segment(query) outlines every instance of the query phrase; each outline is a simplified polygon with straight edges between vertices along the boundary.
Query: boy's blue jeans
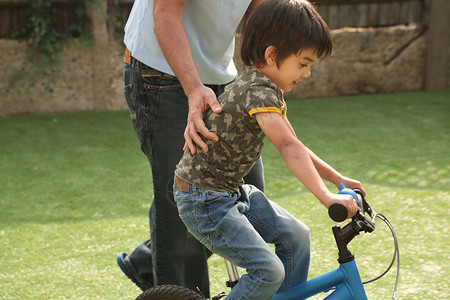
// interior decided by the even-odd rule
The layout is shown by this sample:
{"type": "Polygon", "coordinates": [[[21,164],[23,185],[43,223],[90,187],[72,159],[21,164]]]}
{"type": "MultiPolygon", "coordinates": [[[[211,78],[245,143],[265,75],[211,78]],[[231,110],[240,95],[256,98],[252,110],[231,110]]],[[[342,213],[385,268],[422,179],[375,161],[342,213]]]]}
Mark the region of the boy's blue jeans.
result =
{"type": "Polygon", "coordinates": [[[239,266],[245,268],[247,272],[229,294],[226,300],[239,299],[269,299],[278,291],[282,291],[307,280],[310,255],[310,243],[309,230],[306,226],[277,204],[267,199],[263,192],[250,185],[244,185],[235,193],[222,192],[202,189],[190,185],[189,192],[178,191],[174,186],[174,196],[178,209],[180,217],[192,235],[210,250],[239,266]],[[275,245],[275,254],[267,244],[271,243],[275,245]]]}

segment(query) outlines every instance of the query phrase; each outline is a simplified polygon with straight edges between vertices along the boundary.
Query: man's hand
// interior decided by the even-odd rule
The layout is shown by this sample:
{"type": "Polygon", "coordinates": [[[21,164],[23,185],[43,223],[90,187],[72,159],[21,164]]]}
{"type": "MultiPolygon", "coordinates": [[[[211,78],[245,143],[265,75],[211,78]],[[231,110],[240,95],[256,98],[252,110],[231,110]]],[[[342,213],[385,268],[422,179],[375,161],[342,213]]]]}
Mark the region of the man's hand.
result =
{"type": "Polygon", "coordinates": [[[208,146],[199,135],[200,132],[205,138],[216,141],[219,139],[217,135],[209,131],[204,122],[204,112],[211,107],[212,111],[219,114],[223,109],[217,101],[215,93],[209,88],[203,85],[191,91],[188,96],[189,106],[189,110],[186,129],[184,135],[186,141],[183,149],[189,148],[192,154],[196,153],[195,143],[206,152],[208,151],[208,146]]]}
{"type": "Polygon", "coordinates": [[[202,134],[205,138],[217,141],[218,137],[207,129],[203,120],[203,114],[210,106],[213,111],[218,113],[223,110],[217,101],[215,93],[209,88],[204,86],[192,57],[189,44],[182,22],[184,5],[187,0],[154,0],[154,31],[161,49],[167,61],[180,82],[188,98],[189,106],[189,111],[186,129],[184,135],[186,141],[184,149],[188,147],[194,155],[196,152],[195,142],[205,151],[209,150],[206,143],[202,140],[198,133],[202,134]]]}

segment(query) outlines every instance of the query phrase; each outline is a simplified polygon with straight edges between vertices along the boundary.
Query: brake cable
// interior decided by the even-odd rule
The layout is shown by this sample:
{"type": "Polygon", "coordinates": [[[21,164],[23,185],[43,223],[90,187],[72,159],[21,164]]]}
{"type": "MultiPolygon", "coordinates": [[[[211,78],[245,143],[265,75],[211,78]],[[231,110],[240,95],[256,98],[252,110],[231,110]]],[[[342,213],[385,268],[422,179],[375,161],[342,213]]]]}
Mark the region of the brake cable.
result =
{"type": "Polygon", "coordinates": [[[372,222],[374,222],[376,217],[382,220],[389,228],[392,234],[394,241],[394,245],[395,249],[393,257],[391,262],[388,268],[380,275],[375,278],[365,282],[363,282],[363,284],[367,284],[375,281],[381,278],[388,273],[391,268],[393,265],[396,258],[397,258],[397,269],[396,280],[393,293],[392,299],[394,300],[395,298],[398,286],[400,269],[400,258],[398,242],[396,235],[392,226],[388,219],[383,215],[380,213],[374,213],[372,222]]]}

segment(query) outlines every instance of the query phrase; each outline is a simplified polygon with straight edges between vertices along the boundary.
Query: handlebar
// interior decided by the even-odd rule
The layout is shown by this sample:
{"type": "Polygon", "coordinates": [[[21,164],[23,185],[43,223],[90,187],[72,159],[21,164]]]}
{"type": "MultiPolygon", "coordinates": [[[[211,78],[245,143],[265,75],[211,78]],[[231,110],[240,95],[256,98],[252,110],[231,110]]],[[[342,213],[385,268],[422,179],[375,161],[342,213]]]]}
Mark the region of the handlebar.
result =
{"type": "MultiPolygon", "coordinates": [[[[372,232],[375,228],[375,224],[373,220],[375,216],[375,213],[365,199],[363,194],[360,190],[356,189],[348,189],[341,185],[340,194],[349,194],[353,196],[358,205],[358,211],[352,218],[352,222],[355,227],[359,229],[358,231],[372,232]],[[366,212],[371,218],[371,220],[365,217],[366,212]]],[[[328,212],[331,219],[336,222],[340,222],[344,221],[347,217],[348,212],[345,206],[338,203],[334,203],[329,207],[328,212]]]]}
{"type": "Polygon", "coordinates": [[[341,222],[347,219],[347,216],[348,212],[345,206],[341,204],[337,203],[335,203],[331,205],[328,210],[328,213],[331,219],[336,222],[341,222]]]}
{"type": "MultiPolygon", "coordinates": [[[[354,255],[348,250],[347,245],[362,231],[369,233],[374,231],[375,227],[375,218],[380,218],[387,224],[391,231],[394,239],[395,249],[394,256],[390,265],[381,275],[363,284],[375,281],[384,276],[389,271],[397,256],[397,276],[392,299],[394,299],[396,291],[397,291],[400,267],[400,260],[397,239],[392,226],[385,216],[377,213],[373,210],[365,199],[363,194],[360,190],[356,189],[351,190],[346,188],[341,184],[339,194],[351,194],[358,205],[358,212],[353,216],[351,221],[342,228],[338,225],[333,226],[332,230],[334,235],[339,255],[338,262],[342,264],[354,260],[354,255]],[[366,214],[370,216],[371,219],[367,219],[366,214]]],[[[335,203],[329,207],[328,212],[331,219],[337,222],[343,222],[347,217],[348,213],[346,207],[341,204],[335,203]]]]}
{"type": "MultiPolygon", "coordinates": [[[[348,250],[347,246],[352,240],[356,236],[362,231],[371,233],[375,228],[374,218],[376,214],[370,207],[365,199],[363,194],[360,190],[356,189],[351,190],[346,188],[341,184],[340,194],[348,194],[352,195],[359,208],[356,214],[352,217],[351,221],[342,228],[339,226],[333,226],[333,232],[339,252],[338,262],[343,263],[348,262],[354,259],[353,254],[348,250]],[[369,214],[373,220],[366,218],[365,213],[369,214]]],[[[335,203],[329,207],[328,211],[330,218],[337,222],[343,222],[347,217],[348,212],[345,206],[339,203],[335,203]]]]}

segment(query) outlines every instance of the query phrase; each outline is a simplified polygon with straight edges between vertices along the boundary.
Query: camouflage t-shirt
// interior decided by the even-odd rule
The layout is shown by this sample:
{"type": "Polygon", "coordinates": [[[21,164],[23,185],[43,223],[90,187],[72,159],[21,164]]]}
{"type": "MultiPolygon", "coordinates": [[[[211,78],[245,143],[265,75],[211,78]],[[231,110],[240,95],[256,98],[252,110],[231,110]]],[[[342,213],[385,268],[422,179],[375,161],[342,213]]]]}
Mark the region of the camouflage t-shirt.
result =
{"type": "Polygon", "coordinates": [[[208,146],[208,152],[204,152],[201,148],[197,147],[197,154],[192,155],[188,148],[177,166],[175,173],[180,178],[200,188],[222,191],[234,192],[244,183],[243,178],[251,169],[260,156],[265,135],[256,121],[254,114],[261,112],[272,112],[279,113],[284,119],[286,112],[286,105],[281,91],[272,80],[263,75],[253,68],[249,68],[234,82],[228,85],[218,100],[224,110],[219,115],[210,110],[205,113],[205,123],[209,130],[219,136],[219,142],[204,139],[208,146]]]}

